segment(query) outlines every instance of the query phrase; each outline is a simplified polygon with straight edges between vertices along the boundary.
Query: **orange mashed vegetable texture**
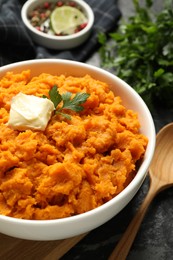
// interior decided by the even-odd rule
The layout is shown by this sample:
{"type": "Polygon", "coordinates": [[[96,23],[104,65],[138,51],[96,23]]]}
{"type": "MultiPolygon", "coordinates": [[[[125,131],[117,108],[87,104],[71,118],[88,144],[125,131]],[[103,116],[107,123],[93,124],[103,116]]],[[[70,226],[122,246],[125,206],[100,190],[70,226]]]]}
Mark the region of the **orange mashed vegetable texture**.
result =
{"type": "Polygon", "coordinates": [[[20,73],[16,74],[9,72],[0,80],[0,214],[17,218],[37,220],[55,219],[67,217],[86,212],[95,208],[109,201],[123,190],[135,176],[138,164],[144,155],[148,141],[146,137],[140,134],[140,124],[136,113],[125,108],[122,104],[121,98],[114,95],[107,84],[92,78],[88,75],[81,77],[75,77],[62,75],[58,76],[44,73],[36,77],[31,78],[31,73],[29,69],[20,73]],[[74,93],[81,92],[85,92],[91,94],[84,104],[84,110],[79,113],[72,111],[70,112],[71,120],[67,120],[60,115],[53,115],[45,131],[28,130],[22,131],[14,130],[6,125],[9,118],[10,104],[12,97],[20,92],[41,97],[48,94],[53,85],[58,85],[60,94],[67,91],[74,93]]]}

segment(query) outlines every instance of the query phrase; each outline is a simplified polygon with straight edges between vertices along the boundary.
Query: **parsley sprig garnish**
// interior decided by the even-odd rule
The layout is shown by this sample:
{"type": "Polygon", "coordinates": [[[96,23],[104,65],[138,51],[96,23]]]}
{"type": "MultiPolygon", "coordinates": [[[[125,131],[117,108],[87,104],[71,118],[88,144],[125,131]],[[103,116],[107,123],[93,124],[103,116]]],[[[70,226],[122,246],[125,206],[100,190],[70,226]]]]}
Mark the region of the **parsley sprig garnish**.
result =
{"type": "MultiPolygon", "coordinates": [[[[67,110],[72,110],[76,112],[78,112],[83,111],[84,107],[81,105],[86,102],[86,101],[90,95],[91,94],[80,92],[76,93],[73,97],[73,94],[70,92],[66,92],[61,95],[56,85],[55,85],[50,89],[49,93],[49,97],[52,102],[53,102],[55,109],[55,114],[60,114],[64,117],[68,119],[71,119],[71,116],[63,111],[64,109],[67,110]],[[62,105],[58,107],[59,104],[62,103],[62,105]]],[[[43,98],[48,98],[47,96],[43,95],[43,98]]]]}

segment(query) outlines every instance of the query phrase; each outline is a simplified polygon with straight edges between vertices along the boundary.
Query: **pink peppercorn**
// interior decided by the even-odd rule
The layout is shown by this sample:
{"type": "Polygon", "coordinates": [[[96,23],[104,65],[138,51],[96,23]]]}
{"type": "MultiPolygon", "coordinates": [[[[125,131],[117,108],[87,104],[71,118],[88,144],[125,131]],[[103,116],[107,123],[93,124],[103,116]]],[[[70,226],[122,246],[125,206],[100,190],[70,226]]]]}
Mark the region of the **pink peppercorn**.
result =
{"type": "Polygon", "coordinates": [[[41,13],[40,16],[43,20],[46,16],[46,14],[45,13],[41,13]]]}
{"type": "Polygon", "coordinates": [[[69,6],[74,7],[76,6],[76,3],[74,2],[69,2],[69,6]]]}
{"type": "Polygon", "coordinates": [[[80,29],[84,29],[87,25],[87,23],[84,23],[80,25],[80,29]]]}
{"type": "Polygon", "coordinates": [[[39,31],[41,31],[41,28],[38,26],[35,28],[39,31]]]}
{"type": "Polygon", "coordinates": [[[50,7],[50,3],[49,2],[45,2],[44,4],[44,8],[48,9],[50,7]]]}
{"type": "Polygon", "coordinates": [[[62,1],[58,1],[57,4],[58,8],[59,7],[63,6],[63,2],[62,1]]]}

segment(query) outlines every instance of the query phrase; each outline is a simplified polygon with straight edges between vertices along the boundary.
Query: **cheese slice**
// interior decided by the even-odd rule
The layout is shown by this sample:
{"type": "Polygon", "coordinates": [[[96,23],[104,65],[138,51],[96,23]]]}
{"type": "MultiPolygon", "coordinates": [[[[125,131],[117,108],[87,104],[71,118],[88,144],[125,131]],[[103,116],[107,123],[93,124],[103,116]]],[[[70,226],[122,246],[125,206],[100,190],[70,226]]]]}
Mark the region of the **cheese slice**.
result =
{"type": "Polygon", "coordinates": [[[11,103],[10,115],[9,120],[7,124],[9,126],[16,130],[24,130],[28,129],[39,130],[44,131],[51,117],[54,110],[54,105],[52,101],[46,98],[43,98],[37,97],[33,95],[27,95],[20,92],[20,93],[13,97],[11,103]]]}

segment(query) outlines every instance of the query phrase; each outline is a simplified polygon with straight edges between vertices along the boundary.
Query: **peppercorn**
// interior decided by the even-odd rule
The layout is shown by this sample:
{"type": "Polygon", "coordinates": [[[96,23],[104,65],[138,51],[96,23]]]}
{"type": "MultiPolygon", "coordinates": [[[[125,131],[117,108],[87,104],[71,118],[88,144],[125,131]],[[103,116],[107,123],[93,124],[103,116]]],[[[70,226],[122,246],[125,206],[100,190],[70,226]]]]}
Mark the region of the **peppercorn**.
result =
{"type": "Polygon", "coordinates": [[[45,2],[44,4],[44,8],[47,9],[50,7],[50,3],[49,2],[45,2]]]}
{"type": "Polygon", "coordinates": [[[74,7],[76,7],[76,3],[72,1],[70,1],[69,4],[69,6],[74,7]]]}
{"type": "Polygon", "coordinates": [[[59,7],[63,6],[63,2],[62,1],[58,1],[56,5],[59,7]]]}

